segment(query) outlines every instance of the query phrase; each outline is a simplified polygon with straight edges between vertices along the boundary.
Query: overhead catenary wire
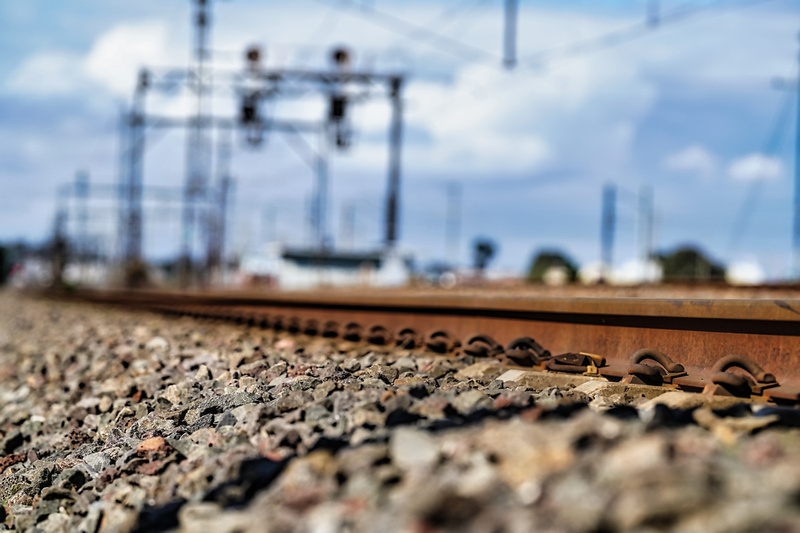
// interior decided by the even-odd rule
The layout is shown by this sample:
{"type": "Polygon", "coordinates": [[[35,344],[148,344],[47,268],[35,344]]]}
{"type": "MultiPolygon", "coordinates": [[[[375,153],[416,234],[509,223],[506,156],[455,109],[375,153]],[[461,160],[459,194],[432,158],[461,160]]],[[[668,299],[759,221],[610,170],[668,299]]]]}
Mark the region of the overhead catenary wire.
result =
{"type": "Polygon", "coordinates": [[[361,2],[353,1],[343,5],[333,3],[329,0],[308,0],[315,3],[329,6],[333,5],[352,14],[405,38],[413,34],[418,41],[445,53],[467,61],[474,61],[480,59],[488,59],[497,60],[501,58],[496,54],[437,32],[427,27],[418,25],[388,12],[374,8],[361,2]],[[349,9],[352,7],[361,8],[357,10],[349,9]]]}
{"type": "MultiPolygon", "coordinates": [[[[748,8],[775,0],[715,0],[699,6],[688,3],[676,8],[660,12],[655,24],[651,15],[645,20],[592,37],[578,40],[562,45],[522,55],[518,60],[518,65],[528,68],[540,69],[543,65],[586,55],[631,42],[655,33],[658,29],[692,19],[702,13],[715,14],[720,12],[711,9],[715,6],[725,7],[730,10],[748,8]]],[[[516,86],[512,84],[507,84],[499,90],[486,84],[477,84],[467,90],[476,98],[483,99],[489,96],[496,97],[503,92],[513,90],[516,86]]]]}
{"type": "MultiPolygon", "coordinates": [[[[728,247],[731,254],[736,252],[746,232],[748,226],[757,207],[764,185],[764,180],[756,178],[750,185],[745,194],[744,199],[734,221],[728,247]]],[[[769,134],[762,153],[767,157],[773,156],[780,152],[786,139],[786,134],[790,120],[790,113],[794,99],[794,93],[786,91],[772,123],[769,134]]]]}
{"type": "Polygon", "coordinates": [[[774,0],[743,0],[731,2],[727,0],[713,0],[704,4],[688,3],[666,11],[660,11],[656,23],[651,16],[645,20],[592,37],[563,45],[526,54],[520,57],[519,61],[530,66],[539,67],[543,62],[548,61],[561,57],[565,58],[589,53],[627,43],[644,37],[661,29],[690,19],[703,13],[719,13],[711,10],[716,6],[731,9],[742,9],[769,2],[774,0]]]}
{"type": "Polygon", "coordinates": [[[444,28],[453,24],[458,20],[458,16],[463,14],[484,0],[460,0],[453,4],[447,7],[420,28],[415,29],[399,37],[392,46],[397,46],[401,40],[412,40],[417,43],[422,42],[434,36],[441,35],[437,31],[443,30],[444,28]],[[428,31],[421,31],[423,29],[428,31]]]}
{"type": "MultiPolygon", "coordinates": [[[[703,4],[689,3],[667,10],[660,9],[656,19],[650,13],[646,19],[599,35],[558,46],[521,55],[518,62],[522,66],[539,68],[543,63],[591,53],[634,41],[656,32],[661,29],[696,17],[702,14],[715,14],[719,12],[713,8],[742,9],[769,2],[774,0],[712,0],[703,4]]],[[[464,8],[476,0],[464,0],[447,8],[425,25],[419,25],[363,2],[352,1],[341,4],[334,0],[307,0],[320,4],[339,9],[368,21],[387,30],[399,35],[401,39],[411,40],[431,46],[440,51],[469,62],[489,60],[494,61],[501,59],[499,55],[484,49],[445,35],[434,29],[433,25],[444,17],[464,8]]]]}

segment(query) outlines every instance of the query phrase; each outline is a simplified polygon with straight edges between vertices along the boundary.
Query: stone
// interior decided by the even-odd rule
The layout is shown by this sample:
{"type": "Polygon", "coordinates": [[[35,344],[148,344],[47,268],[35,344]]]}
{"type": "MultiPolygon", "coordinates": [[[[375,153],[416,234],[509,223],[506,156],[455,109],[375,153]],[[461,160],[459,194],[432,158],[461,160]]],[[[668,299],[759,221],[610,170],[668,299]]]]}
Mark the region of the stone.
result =
{"type": "Polygon", "coordinates": [[[141,455],[149,453],[168,453],[171,451],[171,447],[163,437],[158,436],[152,438],[146,439],[139,443],[136,448],[137,453],[141,455]]]}
{"type": "Polygon", "coordinates": [[[154,351],[167,352],[169,349],[169,342],[164,338],[160,336],[155,336],[148,341],[145,347],[148,351],[154,351]]]}
{"type": "Polygon", "coordinates": [[[484,393],[473,389],[459,394],[455,398],[451,400],[451,403],[456,410],[463,414],[467,414],[478,408],[485,407],[490,407],[492,404],[492,399],[484,393]]]}
{"type": "Polygon", "coordinates": [[[98,405],[98,409],[100,413],[106,413],[111,410],[113,404],[112,400],[108,395],[102,396],[98,405]]]}
{"type": "Polygon", "coordinates": [[[454,370],[454,366],[450,361],[442,360],[435,360],[429,366],[419,369],[426,372],[428,376],[438,380],[447,374],[454,370]]]}
{"type": "Polygon", "coordinates": [[[96,473],[102,472],[104,470],[111,464],[111,458],[107,453],[103,452],[97,452],[95,453],[89,454],[83,457],[83,461],[96,473]]]}
{"type": "Polygon", "coordinates": [[[3,454],[7,455],[13,452],[24,443],[24,436],[20,429],[13,429],[5,435],[0,445],[0,449],[2,449],[3,454]]]}
{"type": "Polygon", "coordinates": [[[367,372],[369,376],[378,379],[387,384],[392,384],[399,374],[398,369],[390,366],[385,365],[375,364],[368,368],[367,372]]]}
{"type": "Polygon", "coordinates": [[[236,418],[229,410],[221,416],[219,421],[216,426],[216,428],[219,432],[219,429],[225,426],[234,426],[237,422],[236,418]]]}
{"type": "Polygon", "coordinates": [[[415,372],[417,368],[416,362],[410,357],[399,357],[391,366],[397,370],[400,375],[406,372],[415,372]]]}
{"type": "Polygon", "coordinates": [[[323,406],[318,404],[314,404],[305,408],[304,413],[304,420],[308,422],[317,422],[324,419],[329,418],[331,414],[328,409],[323,406]]]}
{"type": "Polygon", "coordinates": [[[693,409],[698,407],[707,406],[714,409],[726,408],[746,401],[741,398],[726,396],[715,396],[679,391],[670,391],[659,395],[647,402],[641,405],[639,409],[646,410],[650,409],[657,404],[661,404],[674,409],[693,409]]]}
{"type": "Polygon", "coordinates": [[[280,412],[284,412],[297,409],[314,400],[312,394],[304,390],[297,390],[284,395],[277,400],[276,407],[280,412]]]}
{"type": "Polygon", "coordinates": [[[71,490],[76,490],[81,488],[87,481],[87,476],[85,472],[78,468],[69,468],[62,471],[53,482],[53,486],[71,490]]]}
{"type": "Polygon", "coordinates": [[[511,369],[499,375],[496,379],[504,383],[507,382],[514,382],[526,374],[526,371],[522,370],[515,369],[511,369]]]}
{"type": "Polygon", "coordinates": [[[208,368],[205,364],[201,364],[196,373],[195,374],[195,379],[199,381],[203,381],[212,379],[212,374],[208,368]]]}
{"type": "Polygon", "coordinates": [[[348,359],[341,364],[341,368],[345,371],[351,373],[359,371],[361,368],[361,364],[358,359],[348,359]]]}
{"type": "Polygon", "coordinates": [[[187,434],[192,434],[202,429],[211,428],[214,424],[214,419],[215,415],[209,413],[198,418],[185,429],[187,434]]]}
{"type": "MultiPolygon", "coordinates": [[[[505,370],[498,362],[494,361],[490,362],[478,362],[457,371],[454,376],[458,380],[466,380],[473,379],[490,382],[490,381],[499,377],[505,370]]],[[[441,377],[432,375],[432,377],[441,377]]]]}
{"type": "Polygon", "coordinates": [[[313,396],[314,400],[319,400],[327,398],[332,392],[336,390],[337,384],[333,381],[325,381],[320,384],[315,388],[313,392],[313,396]]]}
{"type": "Polygon", "coordinates": [[[434,467],[439,458],[439,450],[435,440],[428,434],[418,429],[400,427],[393,432],[389,444],[389,455],[394,464],[404,470],[415,469],[427,471],[434,467]]]}
{"type": "Polygon", "coordinates": [[[351,411],[347,414],[348,428],[353,429],[364,426],[372,428],[383,426],[385,424],[386,414],[369,405],[356,408],[351,411]]]}

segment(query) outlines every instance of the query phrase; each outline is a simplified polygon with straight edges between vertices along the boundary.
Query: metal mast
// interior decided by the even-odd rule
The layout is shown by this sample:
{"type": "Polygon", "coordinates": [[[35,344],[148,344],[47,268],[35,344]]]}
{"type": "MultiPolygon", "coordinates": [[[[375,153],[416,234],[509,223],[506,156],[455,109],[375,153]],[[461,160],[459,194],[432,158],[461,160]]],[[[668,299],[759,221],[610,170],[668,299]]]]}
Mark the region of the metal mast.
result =
{"type": "Polygon", "coordinates": [[[504,51],[503,64],[506,69],[513,69],[516,65],[517,60],[516,55],[517,27],[518,0],[505,0],[504,21],[505,25],[504,32],[504,51]]]}
{"type": "Polygon", "coordinates": [[[603,187],[602,202],[601,241],[601,270],[600,277],[601,281],[606,281],[613,262],[613,246],[615,219],[616,199],[616,186],[612,184],[608,184],[603,187]]]}
{"type": "Polygon", "coordinates": [[[795,161],[795,188],[794,193],[793,216],[792,253],[792,269],[791,276],[794,281],[800,279],[800,55],[798,55],[798,71],[797,84],[795,88],[798,97],[797,102],[796,144],[795,161]]]}
{"type": "Polygon", "coordinates": [[[211,142],[207,129],[210,124],[209,120],[211,89],[208,79],[211,75],[211,69],[207,67],[206,62],[209,58],[208,48],[210,20],[210,0],[193,0],[195,5],[194,18],[194,54],[195,64],[192,74],[192,85],[196,99],[196,111],[195,120],[188,134],[186,167],[187,171],[185,186],[180,268],[180,282],[183,287],[188,286],[193,268],[194,256],[195,229],[200,215],[197,204],[206,197],[211,163],[211,142]]]}
{"type": "Polygon", "coordinates": [[[88,225],[89,217],[89,174],[85,171],[77,171],[75,178],[75,195],[77,203],[77,213],[76,220],[77,224],[76,231],[77,236],[76,240],[77,258],[81,268],[85,268],[87,262],[90,254],[90,242],[88,225]]]}
{"type": "Polygon", "coordinates": [[[446,188],[447,196],[446,223],[446,243],[447,259],[452,267],[457,266],[459,259],[459,248],[461,217],[462,190],[460,182],[452,182],[447,184],[446,188]]]}
{"type": "Polygon", "coordinates": [[[215,189],[215,197],[208,215],[209,230],[207,256],[207,271],[212,281],[220,281],[221,269],[224,265],[225,239],[228,197],[231,183],[230,168],[233,130],[219,131],[217,135],[218,148],[217,157],[217,185],[215,189]]]}
{"type": "Polygon", "coordinates": [[[648,266],[653,254],[653,214],[654,204],[652,187],[648,185],[642,185],[639,192],[638,203],[638,242],[643,279],[646,278],[648,271],[648,266]]]}
{"type": "Polygon", "coordinates": [[[390,95],[392,107],[392,120],[390,132],[389,174],[386,210],[386,227],[385,244],[389,249],[395,246],[398,236],[398,224],[400,184],[401,148],[402,140],[402,105],[401,92],[403,79],[399,77],[392,77],[390,81],[390,95]]]}
{"type": "Polygon", "coordinates": [[[149,84],[149,74],[143,68],[139,74],[130,113],[123,116],[121,130],[122,155],[120,173],[121,217],[122,267],[126,268],[142,260],[142,194],[143,160],[145,141],[145,94],[149,84]]]}

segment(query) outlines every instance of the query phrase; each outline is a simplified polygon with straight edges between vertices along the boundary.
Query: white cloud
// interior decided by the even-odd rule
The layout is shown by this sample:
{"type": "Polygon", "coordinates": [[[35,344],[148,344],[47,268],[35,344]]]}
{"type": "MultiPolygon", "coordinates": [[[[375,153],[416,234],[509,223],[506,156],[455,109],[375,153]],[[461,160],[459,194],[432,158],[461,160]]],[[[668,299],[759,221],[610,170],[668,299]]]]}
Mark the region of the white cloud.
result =
{"type": "Polygon", "coordinates": [[[145,66],[169,64],[168,59],[167,28],[163,22],[145,22],[143,23],[118,25],[102,35],[96,40],[85,60],[83,65],[86,76],[101,84],[116,95],[127,96],[131,94],[139,67],[145,66]]]}
{"type": "MultiPolygon", "coordinates": [[[[642,124],[661,116],[652,107],[660,92],[689,91],[708,85],[721,94],[743,82],[767,86],[771,76],[794,69],[795,20],[754,9],[698,18],[629,44],[532,67],[524,59],[513,73],[501,70],[498,59],[477,63],[463,62],[423,44],[415,45],[351,14],[340,14],[291,2],[275,3],[234,2],[215,4],[212,41],[219,66],[241,68],[241,51],[246,44],[262,42],[269,66],[323,66],[330,44],[348,43],[356,52],[356,65],[382,72],[405,62],[412,74],[405,95],[404,183],[469,178],[486,181],[499,177],[559,175],[570,179],[531,180],[531,190],[492,204],[496,217],[506,216],[505,206],[534,200],[553,208],[570,206],[558,239],[582,261],[593,257],[597,250],[593,227],[600,183],[610,178],[623,184],[651,168],[637,168],[633,148],[652,148],[649,137],[637,138],[642,124]],[[591,222],[568,225],[569,220],[585,215],[591,222]],[[716,53],[727,45],[730,54],[716,53]]],[[[30,56],[5,84],[21,94],[81,94],[84,99],[108,102],[118,96],[130,99],[137,69],[142,65],[189,65],[190,6],[145,0],[148,15],[161,17],[160,22],[112,21],[99,34],[89,34],[98,24],[79,29],[95,43],[78,55],[49,53],[30,56]]],[[[331,199],[359,193],[374,199],[376,213],[381,211],[385,183],[389,105],[377,95],[353,111],[356,142],[348,157],[339,156],[331,161],[331,199]]],[[[632,22],[637,15],[600,17],[581,9],[550,9],[531,5],[520,11],[520,56],[602,34],[632,22]]],[[[311,172],[273,133],[267,145],[268,153],[234,156],[240,199],[256,207],[269,200],[279,173],[288,168],[289,181],[279,192],[301,205],[312,181],[311,172]]],[[[101,176],[114,176],[114,138],[74,136],[70,149],[42,159],[36,152],[64,144],[60,134],[47,130],[45,140],[26,147],[11,133],[9,148],[41,164],[52,159],[59,169],[88,164],[101,176]],[[105,150],[108,162],[97,158],[105,150]]],[[[475,47],[499,55],[503,22],[496,5],[487,5],[462,15],[449,33],[475,47]]],[[[183,184],[182,136],[172,134],[148,147],[147,183],[183,184]]],[[[675,169],[710,177],[728,169],[702,146],[690,147],[668,158],[675,169]]],[[[435,17],[444,3],[386,1],[381,8],[422,25],[435,17]]],[[[192,110],[187,92],[176,97],[151,91],[146,105],[152,113],[184,113],[192,110]]],[[[326,112],[319,102],[281,100],[276,107],[280,116],[317,120],[326,112]]],[[[694,189],[665,184],[658,197],[666,211],[682,205],[686,196],[708,201],[694,189]]],[[[502,254],[527,254],[530,237],[519,238],[517,246],[506,245],[514,232],[497,230],[504,243],[502,254]]],[[[704,135],[666,129],[663,136],[705,141],[704,135]]],[[[434,248],[427,228],[419,235],[409,231],[412,242],[434,248]]],[[[733,118],[743,101],[732,90],[730,113],[733,118]]],[[[214,100],[215,115],[232,112],[214,100]]],[[[537,227],[527,218],[512,227],[537,227]]],[[[665,241],[671,239],[670,230],[669,219],[664,224],[665,241]]],[[[670,98],[658,101],[670,112],[670,98]]],[[[36,175],[58,175],[37,168],[36,175]]],[[[417,183],[405,190],[411,199],[417,183]]],[[[483,220],[476,220],[473,229],[482,229],[483,220]]],[[[82,113],[80,120],[98,120],[82,113]]]]}
{"type": "Polygon", "coordinates": [[[13,92],[37,96],[58,95],[69,94],[85,87],[86,83],[82,73],[81,57],[74,54],[59,52],[41,52],[28,57],[10,76],[5,86],[13,92]]]}
{"type": "MultiPolygon", "coordinates": [[[[590,171],[599,167],[625,169],[631,164],[632,145],[638,123],[650,107],[657,94],[654,85],[644,79],[637,68],[613,57],[572,59],[537,71],[522,69],[510,73],[491,65],[479,64],[462,67],[456,71],[451,83],[416,80],[410,83],[405,94],[405,121],[409,131],[425,132],[426,142],[407,142],[405,148],[406,167],[415,175],[445,174],[485,179],[493,175],[529,177],[554,165],[567,165],[575,171],[590,171]]],[[[384,135],[388,125],[388,107],[384,101],[356,109],[358,126],[372,134],[384,135]]],[[[361,160],[366,164],[385,166],[385,147],[380,139],[373,147],[357,146],[359,160],[364,149],[374,148],[376,156],[361,160]]]]}
{"type": "Polygon", "coordinates": [[[90,51],[84,57],[78,54],[62,52],[41,52],[28,57],[10,76],[6,86],[13,92],[41,96],[63,95],[83,91],[88,93],[101,86],[116,96],[131,96],[139,67],[146,66],[169,64],[176,54],[170,52],[167,41],[168,34],[166,24],[159,22],[146,22],[135,24],[122,24],[114,27],[96,39],[90,51]]]}
{"type": "Polygon", "coordinates": [[[699,145],[692,145],[680,151],[667,156],[664,160],[664,167],[670,170],[698,175],[699,177],[706,178],[712,177],[716,172],[718,164],[716,157],[704,147],[699,145]]]}
{"type": "Polygon", "coordinates": [[[779,159],[759,153],[753,153],[735,160],[728,167],[728,176],[736,181],[772,180],[779,178],[783,172],[783,165],[779,159]]]}
{"type": "Polygon", "coordinates": [[[764,270],[756,259],[750,259],[734,262],[728,266],[726,273],[726,280],[730,283],[736,285],[756,285],[766,282],[766,275],[764,270]]]}

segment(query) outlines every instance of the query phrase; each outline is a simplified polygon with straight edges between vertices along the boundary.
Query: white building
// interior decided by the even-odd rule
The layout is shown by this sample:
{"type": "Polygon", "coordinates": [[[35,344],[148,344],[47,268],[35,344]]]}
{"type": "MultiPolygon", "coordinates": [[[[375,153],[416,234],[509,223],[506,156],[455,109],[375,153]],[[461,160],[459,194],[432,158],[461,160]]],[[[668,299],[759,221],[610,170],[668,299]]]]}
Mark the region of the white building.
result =
{"type": "Polygon", "coordinates": [[[409,279],[411,273],[408,258],[393,249],[367,252],[348,252],[320,251],[313,249],[290,248],[277,244],[271,244],[261,251],[243,255],[239,266],[243,284],[253,280],[259,280],[288,290],[307,289],[323,286],[341,287],[352,286],[369,286],[384,287],[404,285],[409,279]]]}

